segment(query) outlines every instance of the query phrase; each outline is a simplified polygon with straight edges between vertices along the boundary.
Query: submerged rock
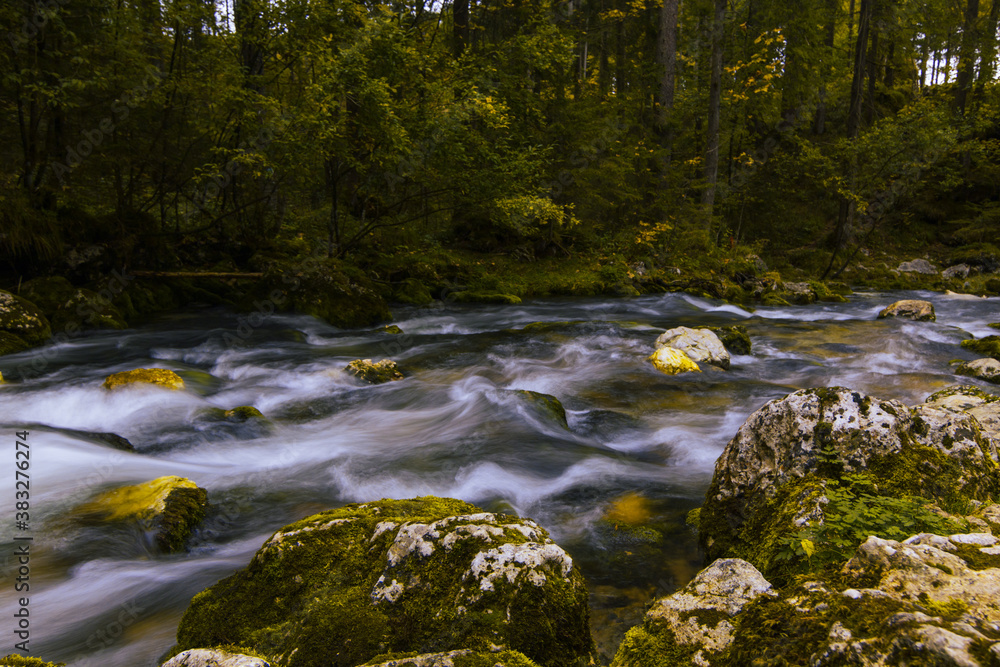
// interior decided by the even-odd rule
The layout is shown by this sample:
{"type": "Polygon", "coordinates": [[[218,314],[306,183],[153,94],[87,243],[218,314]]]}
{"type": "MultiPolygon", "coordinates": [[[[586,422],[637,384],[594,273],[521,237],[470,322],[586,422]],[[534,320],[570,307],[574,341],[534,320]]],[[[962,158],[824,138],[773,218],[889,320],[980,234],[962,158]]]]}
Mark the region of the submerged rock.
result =
{"type": "Polygon", "coordinates": [[[932,499],[955,498],[984,499],[1000,491],[1000,481],[995,472],[998,465],[997,443],[985,435],[979,421],[971,414],[924,404],[911,409],[897,401],[884,401],[842,388],[806,389],[770,402],[750,416],[721,454],[700,517],[700,538],[709,557],[739,557],[747,559],[767,574],[781,548],[779,542],[799,528],[823,522],[826,480],[839,480],[845,475],[863,473],[882,495],[919,496],[932,499]]]}
{"type": "Polygon", "coordinates": [[[241,423],[253,419],[258,419],[263,420],[267,418],[256,408],[252,406],[240,406],[223,412],[224,418],[230,421],[241,423]]]}
{"type": "Polygon", "coordinates": [[[168,369],[156,368],[148,369],[142,368],[113,374],[107,377],[102,385],[105,389],[112,390],[137,384],[152,384],[174,390],[184,389],[184,380],[174,372],[168,369]]]}
{"type": "Polygon", "coordinates": [[[661,347],[648,358],[653,364],[656,369],[664,373],[671,375],[687,372],[700,372],[698,365],[683,351],[669,347],[661,347]]]}
{"type": "Polygon", "coordinates": [[[166,662],[160,667],[271,667],[271,663],[260,658],[218,650],[206,649],[194,649],[181,652],[166,662]]]}
{"type": "Polygon", "coordinates": [[[961,347],[1000,361],[1000,335],[992,335],[977,339],[965,340],[961,342],[961,347]]]}
{"type": "Polygon", "coordinates": [[[204,517],[207,500],[207,492],[188,479],[176,476],[167,476],[136,485],[120,487],[103,493],[87,503],[77,508],[77,513],[86,520],[105,522],[134,521],[153,533],[156,544],[162,551],[173,552],[181,549],[194,528],[204,517]]]}
{"type": "Polygon", "coordinates": [[[0,332],[5,332],[14,336],[30,346],[40,345],[50,338],[52,333],[49,322],[40,309],[33,303],[8,292],[0,290],[0,332]]]}
{"type": "Polygon", "coordinates": [[[405,379],[403,375],[399,370],[395,361],[384,359],[378,362],[374,362],[370,359],[358,359],[348,363],[344,370],[350,374],[370,384],[378,384],[405,379]]]}
{"type": "Polygon", "coordinates": [[[909,319],[916,321],[935,321],[936,317],[933,306],[930,302],[921,300],[900,300],[890,305],[881,311],[878,315],[878,319],[893,318],[909,319]]]}
{"type": "Polygon", "coordinates": [[[751,563],[738,559],[719,559],[703,570],[681,591],[655,601],[647,613],[643,625],[631,629],[622,643],[612,663],[612,667],[644,667],[650,663],[666,665],[700,665],[715,664],[712,659],[723,652],[733,641],[735,628],[733,619],[750,603],[761,596],[776,596],[771,585],[751,563]]]}
{"type": "Polygon", "coordinates": [[[968,362],[963,363],[957,367],[955,372],[960,375],[964,375],[973,377],[993,383],[1000,384],[1000,361],[992,358],[984,358],[968,362]]]}
{"type": "Polygon", "coordinates": [[[667,347],[682,351],[693,361],[710,364],[727,370],[730,365],[730,356],[719,337],[713,331],[706,329],[693,329],[686,327],[678,327],[667,330],[656,339],[657,348],[667,347]]]}
{"type": "Polygon", "coordinates": [[[177,638],[180,648],[239,644],[291,667],[353,667],[388,651],[440,652],[461,649],[484,651],[503,649],[520,651],[543,667],[569,667],[589,663],[592,654],[586,586],[570,555],[550,540],[545,530],[530,520],[486,513],[462,501],[429,497],[407,500],[387,500],[346,506],[309,517],[279,530],[261,547],[247,567],[196,596],[181,620],[177,638]]]}
{"type": "Polygon", "coordinates": [[[564,427],[568,428],[568,424],[565,410],[558,398],[549,394],[526,390],[515,390],[514,394],[520,398],[524,403],[541,416],[549,419],[558,423],[564,427]]]}

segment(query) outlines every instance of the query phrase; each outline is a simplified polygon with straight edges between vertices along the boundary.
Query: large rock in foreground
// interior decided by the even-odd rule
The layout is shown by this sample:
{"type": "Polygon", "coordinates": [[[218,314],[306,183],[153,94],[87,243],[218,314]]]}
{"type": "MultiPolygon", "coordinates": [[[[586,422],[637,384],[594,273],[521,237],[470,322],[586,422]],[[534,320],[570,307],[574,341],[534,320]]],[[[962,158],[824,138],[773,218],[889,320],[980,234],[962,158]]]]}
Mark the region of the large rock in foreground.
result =
{"type": "Polygon", "coordinates": [[[734,618],[752,601],[763,595],[775,596],[772,586],[751,564],[739,559],[719,559],[699,573],[682,591],[656,601],[647,613],[643,625],[631,629],[622,643],[612,663],[612,667],[646,667],[651,662],[672,666],[687,664],[711,664],[708,658],[720,655],[734,640],[734,618]]]}
{"type": "Polygon", "coordinates": [[[933,306],[930,302],[922,300],[901,300],[889,305],[878,314],[878,319],[893,318],[907,319],[917,321],[935,321],[936,317],[933,306]]]}
{"type": "Polygon", "coordinates": [[[749,418],[725,448],[716,465],[714,477],[700,515],[700,538],[709,557],[737,557],[747,559],[767,575],[782,547],[782,541],[797,530],[822,523],[831,483],[841,485],[841,480],[861,479],[880,496],[916,496],[949,504],[994,496],[1000,491],[997,446],[974,415],[930,404],[910,408],[895,400],[884,401],[842,388],[802,390],[768,403],[749,418]]]}
{"type": "Polygon", "coordinates": [[[592,654],[587,588],[572,560],[535,522],[485,512],[459,500],[429,498],[388,500],[348,506],[309,517],[279,530],[257,552],[249,566],[196,596],[181,621],[177,636],[180,648],[244,645],[289,667],[353,667],[385,652],[437,652],[464,649],[487,651],[499,648],[520,651],[543,667],[569,667],[589,663],[592,654]]]}
{"type": "Polygon", "coordinates": [[[705,363],[725,369],[729,368],[731,359],[729,353],[718,336],[713,331],[706,329],[693,329],[681,326],[667,330],[656,339],[657,348],[667,347],[682,351],[691,359],[696,362],[705,363]]]}
{"type": "Polygon", "coordinates": [[[207,649],[194,649],[181,652],[162,665],[162,667],[272,667],[269,662],[260,658],[223,651],[207,649]]]}

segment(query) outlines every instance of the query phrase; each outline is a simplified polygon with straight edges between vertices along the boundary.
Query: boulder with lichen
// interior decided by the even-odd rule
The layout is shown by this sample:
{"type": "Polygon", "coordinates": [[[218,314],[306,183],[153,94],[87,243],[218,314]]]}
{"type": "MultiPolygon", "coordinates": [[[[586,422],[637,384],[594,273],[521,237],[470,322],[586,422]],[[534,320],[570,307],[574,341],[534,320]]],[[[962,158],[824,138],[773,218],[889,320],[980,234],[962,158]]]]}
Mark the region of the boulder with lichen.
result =
{"type": "Polygon", "coordinates": [[[389,359],[384,359],[374,363],[371,359],[357,359],[348,363],[344,370],[355,377],[370,384],[380,384],[404,379],[404,375],[400,372],[396,363],[389,359]]]}
{"type": "MultiPolygon", "coordinates": [[[[6,332],[29,346],[40,345],[50,338],[52,333],[50,323],[39,308],[33,303],[28,300],[5,291],[0,290],[0,332],[6,332]]],[[[8,346],[17,345],[17,341],[8,338],[8,346]]]]}
{"type": "Polygon", "coordinates": [[[714,332],[708,329],[694,329],[682,326],[667,330],[657,338],[655,343],[657,348],[667,347],[684,352],[692,361],[713,365],[727,370],[730,365],[730,356],[722,342],[714,332]]]}
{"type": "Polygon", "coordinates": [[[878,319],[896,318],[917,321],[936,321],[936,316],[933,306],[930,302],[922,300],[901,300],[893,303],[882,310],[878,315],[878,319]]]}
{"type": "Polygon", "coordinates": [[[438,652],[462,649],[519,651],[543,667],[569,667],[589,663],[593,649],[588,622],[587,588],[572,558],[549,538],[545,530],[530,520],[484,512],[462,501],[427,497],[408,500],[387,500],[351,505],[314,515],[279,530],[265,542],[247,567],[194,597],[180,624],[177,637],[180,649],[235,644],[249,647],[289,667],[354,667],[387,652],[438,652]]]}
{"type": "Polygon", "coordinates": [[[112,374],[106,378],[102,386],[106,389],[113,390],[136,385],[153,385],[175,390],[184,388],[184,382],[182,378],[171,370],[159,368],[141,368],[112,374]]]}

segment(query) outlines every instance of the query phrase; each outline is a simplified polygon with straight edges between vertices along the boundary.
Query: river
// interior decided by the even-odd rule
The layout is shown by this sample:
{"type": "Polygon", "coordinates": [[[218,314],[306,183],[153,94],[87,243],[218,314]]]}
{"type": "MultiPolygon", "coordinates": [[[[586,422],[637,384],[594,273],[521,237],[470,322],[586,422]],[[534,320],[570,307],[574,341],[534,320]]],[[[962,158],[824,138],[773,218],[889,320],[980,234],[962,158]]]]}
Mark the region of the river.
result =
{"type": "MultiPolygon", "coordinates": [[[[701,565],[696,540],[683,519],[702,502],[718,455],[749,414],[774,398],[804,387],[840,385],[913,404],[946,385],[969,380],[953,375],[949,361],[975,357],[957,346],[963,338],[997,333],[985,325],[1000,319],[1000,300],[912,293],[858,293],[845,303],[748,310],[677,293],[618,300],[539,299],[514,306],[444,306],[394,311],[404,335],[338,330],[310,318],[280,315],[249,318],[216,309],[189,310],[165,316],[133,330],[94,333],[30,352],[0,358],[0,372],[11,379],[22,364],[38,361],[39,374],[0,387],[0,425],[7,440],[27,428],[31,446],[31,654],[77,667],[148,667],[171,646],[179,619],[192,595],[243,566],[273,530],[304,516],[349,502],[432,494],[460,498],[492,510],[517,513],[537,520],[570,552],[590,584],[595,639],[606,662],[626,628],[641,621],[644,604],[690,581],[701,565]],[[187,476],[209,492],[210,511],[185,554],[158,555],[140,530],[84,525],[74,519],[73,508],[102,490],[166,475],[187,476]],[[753,339],[753,355],[734,357],[731,369],[666,377],[646,360],[660,331],[671,326],[744,324],[753,339]],[[175,369],[186,381],[185,391],[143,388],[108,393],[100,384],[112,372],[151,366],[175,369]],[[365,387],[342,371],[348,360],[393,357],[407,376],[404,381],[365,387]],[[925,298],[936,305],[937,323],[875,319],[879,309],[899,298],[925,298]],[[528,409],[513,388],[558,396],[567,410],[569,429],[528,409]],[[205,417],[206,408],[231,408],[256,405],[271,424],[222,422],[205,417]],[[137,453],[121,453],[73,431],[111,431],[131,440],[137,453]],[[628,520],[655,530],[637,537],[628,520]]],[[[0,487],[4,518],[1,568],[0,655],[13,651],[16,563],[13,557],[13,447],[4,447],[8,460],[0,487]]]]}

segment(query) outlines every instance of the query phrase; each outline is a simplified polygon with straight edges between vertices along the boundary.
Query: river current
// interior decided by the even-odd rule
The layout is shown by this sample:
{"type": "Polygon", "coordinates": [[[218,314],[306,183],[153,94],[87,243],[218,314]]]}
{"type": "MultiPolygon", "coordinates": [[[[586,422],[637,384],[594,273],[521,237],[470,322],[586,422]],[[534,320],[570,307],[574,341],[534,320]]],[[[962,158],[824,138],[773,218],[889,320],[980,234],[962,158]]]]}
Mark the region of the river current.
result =
{"type": "MultiPolygon", "coordinates": [[[[394,310],[402,334],[336,329],[311,318],[281,315],[246,317],[215,309],[185,310],[126,331],[97,332],[0,360],[0,373],[16,381],[0,386],[0,428],[6,441],[28,429],[31,448],[31,654],[77,667],[151,667],[171,647],[180,617],[193,595],[245,565],[273,530],[310,514],[351,502],[428,495],[448,496],[537,520],[573,557],[590,584],[594,632],[603,661],[609,660],[625,629],[641,621],[646,603],[685,584],[703,565],[685,514],[702,503],[718,455],[746,418],[768,401],[800,388],[837,385],[912,404],[950,383],[977,383],[953,374],[952,360],[975,358],[958,345],[966,337],[996,334],[986,324],[1000,320],[1000,300],[914,292],[854,294],[848,302],[750,310],[679,294],[612,300],[532,300],[516,306],[446,306],[394,310]],[[72,510],[101,491],[166,475],[185,476],[209,491],[209,513],[184,554],[159,555],[140,529],[80,524],[72,510]],[[646,360],[659,333],[673,326],[744,324],[753,340],[752,355],[733,357],[731,369],[666,377],[646,360]],[[108,393],[100,384],[112,372],[152,366],[174,369],[187,383],[184,392],[142,387],[108,393]],[[397,360],[407,379],[378,386],[361,385],[342,370],[352,358],[397,360]],[[900,298],[928,298],[938,311],[935,324],[875,319],[879,309],[900,298]],[[567,410],[568,428],[532,409],[512,389],[554,394],[567,410]],[[255,405],[271,422],[230,423],[206,417],[206,409],[255,405]],[[113,432],[131,440],[136,453],[119,452],[82,432],[113,432]],[[17,368],[33,364],[37,371],[17,381],[17,368]]],[[[14,448],[5,444],[0,500],[2,547],[0,554],[0,656],[13,651],[14,580],[14,448]]]]}

